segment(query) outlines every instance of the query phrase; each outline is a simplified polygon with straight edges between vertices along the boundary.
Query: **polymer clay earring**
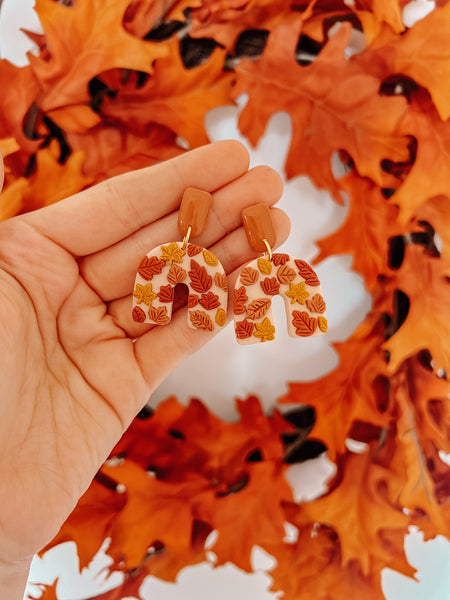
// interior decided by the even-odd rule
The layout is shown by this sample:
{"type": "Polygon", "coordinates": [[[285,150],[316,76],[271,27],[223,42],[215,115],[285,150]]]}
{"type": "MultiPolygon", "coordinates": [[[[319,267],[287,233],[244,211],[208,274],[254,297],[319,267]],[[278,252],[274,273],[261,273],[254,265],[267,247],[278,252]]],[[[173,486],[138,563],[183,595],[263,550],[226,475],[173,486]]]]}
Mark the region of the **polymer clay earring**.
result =
{"type": "Polygon", "coordinates": [[[212,201],[211,193],[189,187],[184,192],[178,216],[178,228],[184,241],[174,241],[154,248],[144,257],[138,267],[133,294],[132,318],[135,322],[162,325],[168,324],[171,320],[175,286],[181,283],[188,287],[188,326],[195,330],[214,331],[223,327],[226,321],[227,294],[228,290],[227,278],[224,269],[216,256],[208,250],[189,242],[190,238],[198,236],[204,229],[212,201]]]}
{"type": "Polygon", "coordinates": [[[250,344],[269,341],[275,339],[275,328],[273,321],[271,305],[273,296],[280,295],[285,303],[288,334],[292,337],[306,337],[318,335],[327,331],[326,306],[318,277],[310,265],[303,260],[292,257],[287,254],[271,253],[276,240],[276,236],[268,207],[264,203],[246,208],[242,212],[242,218],[249,242],[253,249],[264,254],[244,267],[239,274],[234,292],[234,304],[233,308],[236,339],[241,344],[250,344]]]}

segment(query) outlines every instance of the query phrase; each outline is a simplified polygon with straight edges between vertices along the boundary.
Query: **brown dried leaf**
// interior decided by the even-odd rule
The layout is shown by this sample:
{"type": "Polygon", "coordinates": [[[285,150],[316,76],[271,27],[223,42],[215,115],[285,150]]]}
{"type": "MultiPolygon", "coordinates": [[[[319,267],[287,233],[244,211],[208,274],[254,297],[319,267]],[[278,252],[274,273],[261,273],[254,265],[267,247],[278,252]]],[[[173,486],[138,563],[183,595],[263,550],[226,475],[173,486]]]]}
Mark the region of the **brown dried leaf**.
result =
{"type": "Polygon", "coordinates": [[[154,274],[161,274],[162,269],[165,265],[165,262],[160,260],[155,256],[149,257],[145,256],[142,260],[138,268],[138,272],[143,278],[147,280],[151,280],[154,274]]]}
{"type": "Polygon", "coordinates": [[[191,257],[201,253],[202,251],[202,247],[199,246],[194,244],[188,244],[187,249],[188,256],[191,257]]]}
{"type": "Polygon", "coordinates": [[[289,261],[290,257],[288,254],[278,253],[274,254],[273,253],[272,260],[273,264],[276,266],[283,265],[287,263],[289,261]]]}
{"type": "Polygon", "coordinates": [[[140,307],[136,306],[135,306],[132,311],[132,317],[135,322],[142,323],[145,321],[146,317],[145,312],[140,307]]]}

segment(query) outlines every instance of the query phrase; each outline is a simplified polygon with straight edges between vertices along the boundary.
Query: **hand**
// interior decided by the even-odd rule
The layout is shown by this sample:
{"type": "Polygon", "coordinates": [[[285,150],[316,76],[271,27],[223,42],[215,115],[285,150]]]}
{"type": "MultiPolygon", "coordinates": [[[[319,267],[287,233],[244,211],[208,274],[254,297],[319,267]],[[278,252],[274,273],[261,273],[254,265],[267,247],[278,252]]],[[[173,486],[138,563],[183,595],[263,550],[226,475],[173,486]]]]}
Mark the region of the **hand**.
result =
{"type": "MultiPolygon", "coordinates": [[[[153,390],[180,362],[204,344],[214,335],[187,328],[185,310],[175,312],[171,324],[155,328],[134,323],[131,318],[131,293],[139,260],[153,247],[180,238],[176,225],[178,208],[184,188],[192,186],[213,192],[213,205],[205,232],[193,242],[209,248],[217,255],[234,285],[233,272],[254,255],[245,237],[240,218],[242,208],[264,200],[270,206],[280,198],[282,187],[279,176],[266,166],[249,170],[246,148],[236,142],[228,141],[206,146],[156,166],[116,177],[49,207],[0,223],[0,575],[27,569],[33,555],[55,535],[134,416],[143,407],[153,390]]],[[[286,215],[275,208],[272,212],[279,243],[286,237],[290,226],[286,215]]]]}

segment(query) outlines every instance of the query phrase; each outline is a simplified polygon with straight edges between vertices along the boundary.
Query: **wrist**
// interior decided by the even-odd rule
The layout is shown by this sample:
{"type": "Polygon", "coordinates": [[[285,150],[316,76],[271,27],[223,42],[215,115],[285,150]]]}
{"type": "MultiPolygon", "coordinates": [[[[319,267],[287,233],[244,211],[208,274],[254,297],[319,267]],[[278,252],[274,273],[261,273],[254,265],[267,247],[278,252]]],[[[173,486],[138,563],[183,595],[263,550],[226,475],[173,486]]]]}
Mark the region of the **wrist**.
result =
{"type": "Polygon", "coordinates": [[[29,572],[31,564],[31,560],[27,561],[12,563],[7,563],[0,561],[0,598],[8,598],[8,600],[23,600],[24,595],[26,588],[29,572]]]}

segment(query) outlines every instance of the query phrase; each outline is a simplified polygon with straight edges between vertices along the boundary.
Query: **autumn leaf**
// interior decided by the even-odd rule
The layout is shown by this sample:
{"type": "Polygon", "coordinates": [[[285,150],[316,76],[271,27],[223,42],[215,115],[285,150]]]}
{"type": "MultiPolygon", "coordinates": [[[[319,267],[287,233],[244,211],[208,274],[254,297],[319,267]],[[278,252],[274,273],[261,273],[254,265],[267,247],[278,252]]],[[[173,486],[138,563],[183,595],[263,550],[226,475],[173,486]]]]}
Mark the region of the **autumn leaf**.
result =
{"type": "Polygon", "coordinates": [[[258,260],[257,258],[257,263],[259,271],[263,274],[270,274],[272,270],[272,263],[268,260],[264,258],[259,258],[258,260]]]}
{"type": "Polygon", "coordinates": [[[271,305],[271,300],[268,298],[261,298],[253,301],[248,305],[247,310],[247,318],[254,320],[260,318],[266,314],[271,305]]]}
{"type": "Polygon", "coordinates": [[[228,281],[227,277],[224,273],[216,272],[216,273],[214,277],[214,283],[220,288],[226,292],[228,292],[228,281]]]}
{"type": "Polygon", "coordinates": [[[188,308],[191,308],[197,305],[199,301],[199,296],[195,294],[189,294],[188,298],[188,302],[187,304],[188,308]]]}
{"type": "Polygon", "coordinates": [[[213,253],[208,250],[204,249],[202,253],[205,263],[211,266],[217,266],[219,262],[217,258],[213,253]]]}
{"type": "Polygon", "coordinates": [[[190,278],[190,284],[193,290],[201,294],[205,293],[211,288],[212,284],[212,278],[207,272],[206,268],[202,266],[196,261],[193,259],[191,259],[191,269],[188,273],[190,278]]]}
{"type": "Polygon", "coordinates": [[[51,0],[37,0],[35,8],[42,26],[50,53],[48,58],[29,56],[31,69],[39,83],[41,90],[38,104],[45,111],[62,106],[85,103],[89,101],[88,84],[91,79],[101,72],[116,68],[124,68],[151,73],[154,59],[168,55],[167,45],[141,40],[126,32],[122,24],[124,12],[129,4],[129,0],[120,0],[113,5],[107,7],[99,0],[88,2],[82,0],[69,7],[56,3],[51,0]]]}
{"type": "Polygon", "coordinates": [[[243,286],[248,286],[253,284],[257,282],[259,278],[259,271],[250,267],[244,267],[241,271],[239,276],[240,282],[243,286]]]}
{"type": "Polygon", "coordinates": [[[199,302],[202,307],[206,310],[211,310],[219,307],[220,305],[219,297],[209,290],[207,293],[201,295],[199,302]]]}
{"type": "Polygon", "coordinates": [[[216,313],[215,317],[215,321],[216,323],[219,327],[223,327],[225,325],[226,321],[226,313],[224,309],[223,308],[219,308],[216,313]]]}
{"type": "Polygon", "coordinates": [[[337,454],[345,452],[345,441],[354,423],[358,421],[370,423],[381,428],[389,426],[390,418],[386,411],[386,407],[389,403],[389,382],[385,357],[382,349],[383,337],[378,324],[374,324],[371,319],[361,324],[347,341],[334,345],[339,357],[339,363],[336,369],[318,381],[288,383],[289,393],[278,401],[284,403],[299,402],[314,406],[316,417],[312,435],[326,444],[329,456],[333,460],[337,454]],[[334,426],[339,422],[339,427],[334,426]]]}
{"type": "Polygon", "coordinates": [[[266,278],[261,281],[260,280],[260,285],[263,292],[268,295],[276,295],[279,293],[279,289],[280,285],[277,281],[276,278],[266,278]]]}
{"type": "Polygon", "coordinates": [[[138,272],[143,278],[147,280],[151,280],[154,274],[159,274],[165,266],[165,262],[160,260],[154,256],[149,257],[145,256],[142,260],[138,268],[138,272]]]}
{"type": "Polygon", "coordinates": [[[277,276],[278,280],[281,284],[285,284],[289,283],[295,278],[297,274],[296,273],[292,268],[285,264],[279,267],[277,271],[277,276]]]}
{"type": "Polygon", "coordinates": [[[318,187],[331,190],[336,200],[341,203],[339,189],[331,170],[331,156],[335,151],[345,150],[354,162],[360,175],[369,177],[378,184],[382,183],[383,175],[380,165],[383,159],[398,161],[408,159],[407,140],[396,134],[396,128],[407,107],[404,97],[379,97],[380,80],[355,61],[345,58],[344,53],[351,31],[351,26],[344,23],[335,35],[331,37],[315,60],[309,66],[300,66],[295,59],[295,52],[302,26],[302,18],[291,14],[286,20],[282,19],[272,28],[262,56],[257,60],[243,60],[236,66],[237,82],[233,92],[236,97],[243,93],[249,94],[249,101],[240,115],[239,124],[241,130],[254,146],[258,142],[271,115],[278,111],[288,112],[293,122],[293,135],[285,167],[288,177],[306,173],[318,187]]]}
{"type": "MultiPolygon", "coordinates": [[[[314,262],[319,263],[331,255],[340,254],[349,254],[353,257],[352,268],[364,278],[367,289],[372,290],[379,284],[378,275],[388,272],[388,256],[389,246],[386,238],[398,234],[401,230],[396,222],[397,209],[384,198],[379,187],[369,180],[355,175],[351,173],[340,180],[340,185],[348,194],[350,198],[350,205],[345,222],[339,229],[328,236],[319,240],[318,244],[320,251],[314,262]]],[[[308,278],[307,282],[316,281],[315,277],[306,275],[306,269],[302,267],[300,275],[308,278]]],[[[310,285],[319,285],[318,278],[316,283],[310,285]]]]}
{"type": "Polygon", "coordinates": [[[188,256],[191,257],[201,253],[203,249],[199,246],[194,244],[188,244],[187,249],[188,256]]]}
{"type": "Polygon", "coordinates": [[[290,259],[290,257],[288,254],[276,253],[272,255],[272,261],[275,266],[285,265],[290,259]]]}
{"type": "Polygon", "coordinates": [[[310,312],[319,313],[324,313],[326,309],[326,305],[324,300],[322,296],[320,294],[316,294],[310,299],[306,300],[306,305],[308,309],[310,312]]]}
{"type": "Polygon", "coordinates": [[[213,331],[213,325],[211,319],[208,314],[203,311],[199,310],[191,311],[190,310],[189,315],[190,321],[194,328],[207,331],[213,331]]]}
{"type": "Polygon", "coordinates": [[[306,284],[312,286],[317,286],[321,284],[316,274],[310,265],[304,261],[296,258],[295,263],[298,269],[298,271],[301,276],[305,281],[306,284]]]}
{"type": "Polygon", "coordinates": [[[270,320],[266,317],[261,323],[255,323],[255,330],[252,336],[259,338],[261,342],[272,341],[275,337],[275,328],[272,324],[270,320]]]}
{"type": "Polygon", "coordinates": [[[385,286],[392,294],[395,289],[399,289],[411,299],[409,310],[405,320],[399,330],[382,346],[390,352],[389,371],[392,373],[400,367],[401,363],[421,350],[426,349],[431,353],[436,368],[442,368],[450,373],[450,348],[447,342],[450,337],[450,323],[448,317],[450,313],[450,263],[441,259],[427,255],[419,246],[407,246],[403,263],[400,269],[392,274],[385,286]]]}
{"type": "Polygon", "coordinates": [[[186,279],[187,275],[186,271],[183,268],[176,264],[172,264],[167,275],[167,279],[170,284],[174,286],[182,282],[186,279]]]}
{"type": "Polygon", "coordinates": [[[169,285],[161,286],[159,291],[157,294],[158,297],[160,302],[169,303],[173,302],[173,289],[174,289],[172,285],[168,284],[169,285]]]}
{"type": "Polygon", "coordinates": [[[138,306],[134,306],[132,312],[132,316],[134,321],[137,322],[142,323],[146,320],[146,315],[144,311],[138,306]]]}
{"type": "Polygon", "coordinates": [[[339,461],[342,479],[337,487],[333,488],[325,495],[313,501],[303,503],[294,520],[295,524],[300,526],[315,522],[331,527],[336,531],[339,537],[343,567],[354,561],[360,562],[362,573],[367,574],[371,571],[372,556],[381,558],[385,564],[389,564],[390,553],[383,544],[378,532],[384,529],[400,529],[404,535],[408,530],[408,516],[404,514],[400,506],[392,504],[382,492],[382,482],[389,478],[389,470],[371,462],[371,445],[365,452],[358,454],[347,452],[339,461]]]}
{"type": "Polygon", "coordinates": [[[310,295],[308,291],[306,291],[304,282],[297,283],[299,284],[290,283],[289,290],[286,291],[285,294],[287,297],[291,298],[290,303],[293,304],[298,303],[304,305],[306,300],[310,295]]]}
{"type": "Polygon", "coordinates": [[[254,324],[246,319],[235,322],[235,331],[237,339],[245,339],[251,337],[254,329],[254,324]]]}
{"type": "Polygon", "coordinates": [[[137,283],[134,292],[133,290],[133,295],[136,299],[136,303],[143,303],[151,307],[153,301],[157,296],[152,289],[152,284],[150,283],[143,285],[137,283]]]}
{"type": "Polygon", "coordinates": [[[233,309],[235,315],[244,314],[246,309],[245,305],[249,298],[248,299],[245,286],[238,287],[234,291],[234,296],[233,309]]]}
{"type": "Polygon", "coordinates": [[[163,325],[167,324],[170,320],[168,314],[167,307],[163,306],[157,308],[152,306],[149,310],[149,316],[152,321],[159,325],[163,325]]]}
{"type": "Polygon", "coordinates": [[[185,252],[181,246],[175,242],[171,242],[170,244],[161,246],[162,253],[161,260],[167,263],[171,266],[175,263],[182,263],[185,252]]]}
{"type": "Polygon", "coordinates": [[[169,128],[188,142],[193,147],[208,143],[209,139],[205,131],[204,120],[206,113],[215,107],[231,103],[229,96],[232,80],[231,74],[224,75],[223,70],[225,52],[217,47],[208,60],[194,69],[185,69],[178,50],[178,41],[175,37],[168,45],[167,56],[155,61],[153,75],[147,79],[146,83],[138,88],[132,81],[125,86],[121,86],[117,95],[113,98],[105,98],[102,109],[104,115],[124,125],[137,135],[145,135],[150,122],[154,122],[169,128]]]}

